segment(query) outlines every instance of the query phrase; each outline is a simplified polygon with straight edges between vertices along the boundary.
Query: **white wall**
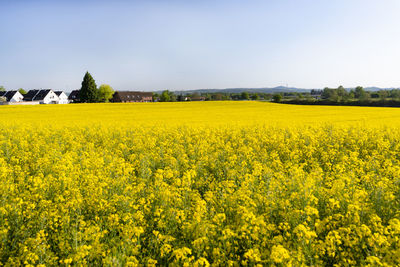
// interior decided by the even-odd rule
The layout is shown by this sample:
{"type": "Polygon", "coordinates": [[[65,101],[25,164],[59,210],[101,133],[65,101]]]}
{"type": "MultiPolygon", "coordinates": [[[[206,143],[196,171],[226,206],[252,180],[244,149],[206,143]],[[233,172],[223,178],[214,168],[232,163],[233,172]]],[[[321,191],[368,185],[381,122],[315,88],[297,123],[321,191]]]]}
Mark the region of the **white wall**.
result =
{"type": "Polygon", "coordinates": [[[9,102],[19,102],[23,101],[23,95],[19,92],[17,91],[14,95],[10,100],[9,102]]]}
{"type": "Polygon", "coordinates": [[[59,104],[67,104],[69,103],[68,98],[68,96],[63,92],[62,92],[59,97],[58,105],[59,104]]]}
{"type": "Polygon", "coordinates": [[[59,101],[59,97],[51,90],[47,95],[41,102],[43,104],[57,104],[59,101]]]}

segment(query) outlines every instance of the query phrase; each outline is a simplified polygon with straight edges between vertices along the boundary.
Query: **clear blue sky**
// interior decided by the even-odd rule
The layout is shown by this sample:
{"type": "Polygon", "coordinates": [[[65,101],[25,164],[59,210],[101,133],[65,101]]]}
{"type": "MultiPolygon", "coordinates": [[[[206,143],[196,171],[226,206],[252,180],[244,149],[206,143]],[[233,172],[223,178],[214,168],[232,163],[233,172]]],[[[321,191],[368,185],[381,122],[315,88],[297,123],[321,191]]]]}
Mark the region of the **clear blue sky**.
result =
{"type": "Polygon", "coordinates": [[[105,82],[118,90],[142,90],[244,87],[269,87],[285,85],[307,88],[335,87],[339,85],[350,87],[361,85],[365,86],[400,87],[400,0],[266,0],[262,1],[250,0],[181,0],[114,1],[74,0],[56,1],[0,0],[0,84],[9,89],[55,88],[68,91],[79,88],[86,69],[92,74],[98,85],[105,82]]]}

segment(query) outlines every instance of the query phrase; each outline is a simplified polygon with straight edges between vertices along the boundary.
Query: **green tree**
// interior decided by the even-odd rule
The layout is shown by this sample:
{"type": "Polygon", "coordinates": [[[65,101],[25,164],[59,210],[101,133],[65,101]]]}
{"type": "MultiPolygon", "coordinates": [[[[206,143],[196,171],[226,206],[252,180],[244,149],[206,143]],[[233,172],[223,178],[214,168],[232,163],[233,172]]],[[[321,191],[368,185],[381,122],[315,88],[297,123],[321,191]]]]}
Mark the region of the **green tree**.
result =
{"type": "Polygon", "coordinates": [[[79,93],[80,101],[85,103],[89,103],[98,102],[99,98],[98,90],[95,81],[88,71],[86,73],[82,82],[82,86],[79,93]]]}
{"type": "Polygon", "coordinates": [[[19,88],[18,91],[23,95],[27,94],[27,91],[22,88],[19,88]]]}
{"type": "Polygon", "coordinates": [[[381,101],[385,101],[389,94],[387,90],[381,90],[378,92],[379,96],[379,97],[381,101]]]}
{"type": "Polygon", "coordinates": [[[362,88],[364,87],[358,86],[357,86],[354,91],[354,94],[355,98],[360,99],[361,99],[366,97],[366,93],[364,89],[362,88]]]}
{"type": "Polygon", "coordinates": [[[323,99],[329,99],[331,101],[337,101],[338,99],[338,97],[337,90],[326,87],[325,87],[322,92],[321,97],[323,99]]]}
{"type": "Polygon", "coordinates": [[[168,90],[164,90],[161,95],[160,98],[160,102],[169,102],[170,100],[170,95],[168,90]]]}
{"type": "Polygon", "coordinates": [[[348,92],[343,86],[340,86],[336,89],[338,97],[338,101],[347,101],[349,97],[349,93],[348,92]]]}
{"type": "Polygon", "coordinates": [[[242,92],[241,95],[241,99],[244,100],[249,100],[250,99],[249,94],[248,92],[242,92]]]}
{"type": "Polygon", "coordinates": [[[172,102],[176,102],[177,101],[177,97],[173,92],[169,92],[169,101],[172,102]]]}
{"type": "Polygon", "coordinates": [[[305,95],[305,97],[306,101],[310,102],[314,102],[316,100],[312,95],[308,93],[308,94],[305,95]]]}
{"type": "Polygon", "coordinates": [[[282,98],[282,95],[280,94],[274,94],[273,97],[272,96],[274,102],[281,102],[282,98]]]}
{"type": "Polygon", "coordinates": [[[304,99],[304,95],[301,93],[297,93],[296,99],[299,100],[303,100],[304,99]]]}
{"type": "Polygon", "coordinates": [[[252,100],[259,100],[260,98],[258,94],[256,93],[251,96],[252,100]]]}
{"type": "Polygon", "coordinates": [[[340,85],[337,89],[325,88],[323,89],[321,97],[324,99],[327,99],[333,102],[338,102],[343,99],[348,95],[347,91],[341,86],[340,85]]]}
{"type": "Polygon", "coordinates": [[[181,94],[177,96],[177,101],[181,102],[186,100],[183,100],[186,98],[181,94]]]}
{"type": "Polygon", "coordinates": [[[360,96],[359,100],[362,102],[369,102],[371,97],[370,93],[366,91],[365,92],[365,93],[360,96]]]}
{"type": "Polygon", "coordinates": [[[113,96],[114,92],[113,88],[109,85],[105,84],[101,84],[103,85],[100,85],[99,90],[98,92],[100,101],[105,102],[109,102],[109,101],[113,96]]]}
{"type": "Polygon", "coordinates": [[[225,93],[223,94],[222,95],[222,100],[230,100],[231,99],[229,94],[225,93]]]}
{"type": "Polygon", "coordinates": [[[395,99],[399,99],[400,97],[400,90],[398,89],[393,89],[392,91],[391,89],[390,96],[391,98],[395,99]]]}
{"type": "Polygon", "coordinates": [[[159,101],[160,95],[157,93],[153,93],[152,100],[154,102],[159,101]]]}
{"type": "Polygon", "coordinates": [[[0,92],[2,92],[6,91],[6,90],[4,86],[0,86],[0,92]]]}
{"type": "Polygon", "coordinates": [[[333,89],[331,89],[327,87],[325,87],[322,92],[321,97],[323,99],[329,99],[331,97],[333,89]]]}

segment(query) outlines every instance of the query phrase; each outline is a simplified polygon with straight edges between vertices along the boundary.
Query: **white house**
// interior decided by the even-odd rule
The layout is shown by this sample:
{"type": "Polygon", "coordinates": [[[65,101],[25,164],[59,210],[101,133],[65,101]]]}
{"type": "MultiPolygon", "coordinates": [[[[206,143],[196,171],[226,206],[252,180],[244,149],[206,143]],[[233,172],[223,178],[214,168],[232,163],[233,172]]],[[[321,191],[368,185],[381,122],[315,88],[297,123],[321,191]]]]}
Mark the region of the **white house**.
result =
{"type": "Polygon", "coordinates": [[[0,97],[4,97],[5,98],[7,102],[22,102],[23,100],[23,95],[18,91],[3,91],[5,92],[0,92],[0,97]]]}
{"type": "Polygon", "coordinates": [[[53,90],[49,89],[42,89],[40,90],[30,90],[24,97],[24,101],[29,101],[38,102],[41,104],[56,104],[59,102],[59,98],[55,92],[53,90]]]}
{"type": "Polygon", "coordinates": [[[67,104],[69,103],[68,96],[62,91],[55,91],[54,93],[57,95],[59,99],[58,104],[67,104]]]}

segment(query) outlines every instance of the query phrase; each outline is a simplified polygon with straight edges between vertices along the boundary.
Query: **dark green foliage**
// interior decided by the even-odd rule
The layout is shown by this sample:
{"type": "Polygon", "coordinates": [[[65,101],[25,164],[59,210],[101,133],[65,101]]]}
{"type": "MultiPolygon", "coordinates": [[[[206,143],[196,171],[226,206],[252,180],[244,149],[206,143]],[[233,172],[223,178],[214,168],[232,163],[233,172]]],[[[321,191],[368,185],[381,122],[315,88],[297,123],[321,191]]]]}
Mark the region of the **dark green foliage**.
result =
{"type": "Polygon", "coordinates": [[[383,107],[400,107],[400,101],[398,100],[391,99],[387,100],[378,99],[372,100],[371,99],[362,101],[360,100],[354,100],[346,102],[337,102],[328,100],[304,99],[306,100],[293,99],[291,100],[286,100],[281,102],[281,103],[286,104],[309,105],[319,105],[340,106],[362,106],[383,107]]]}
{"type": "Polygon", "coordinates": [[[170,100],[168,101],[172,102],[176,102],[177,101],[177,97],[173,92],[169,92],[169,96],[170,100]]]}
{"type": "Polygon", "coordinates": [[[260,98],[258,94],[256,93],[252,95],[251,98],[253,100],[259,100],[260,98]]]}
{"type": "Polygon", "coordinates": [[[245,91],[241,93],[241,99],[244,100],[249,100],[250,98],[249,97],[249,93],[245,91]]]}
{"type": "Polygon", "coordinates": [[[379,97],[381,101],[385,101],[386,99],[389,95],[388,91],[386,90],[382,90],[378,92],[379,97]]]}
{"type": "Polygon", "coordinates": [[[185,101],[185,97],[181,94],[177,96],[177,101],[182,102],[180,101],[185,101]]]}
{"type": "Polygon", "coordinates": [[[304,99],[304,97],[302,93],[297,93],[296,99],[301,99],[299,100],[304,99]]]}
{"type": "Polygon", "coordinates": [[[99,94],[95,81],[88,71],[86,73],[83,79],[79,97],[80,97],[80,101],[84,103],[89,103],[98,102],[99,100],[99,94]]]}
{"type": "Polygon", "coordinates": [[[364,97],[365,97],[366,92],[365,91],[363,88],[364,87],[358,86],[357,86],[354,91],[354,94],[355,98],[360,99],[364,97]]]}
{"type": "Polygon", "coordinates": [[[170,100],[170,95],[168,90],[164,90],[166,91],[163,91],[160,97],[160,102],[169,102],[170,100]]]}
{"type": "Polygon", "coordinates": [[[159,101],[160,95],[157,93],[153,93],[152,101],[155,102],[159,101]]]}
{"type": "Polygon", "coordinates": [[[277,94],[273,95],[273,101],[276,102],[281,102],[282,98],[282,95],[280,94],[277,94]]]}
{"type": "Polygon", "coordinates": [[[389,97],[395,99],[400,99],[400,89],[394,89],[390,91],[389,92],[389,97]]]}
{"type": "Polygon", "coordinates": [[[341,86],[336,89],[326,88],[322,91],[321,95],[321,99],[310,97],[317,93],[316,91],[312,91],[309,98],[303,99],[287,99],[281,102],[289,104],[312,105],[332,105],[359,106],[396,107],[400,107],[400,89],[385,90],[375,91],[365,91],[363,87],[359,86],[354,89],[350,90],[349,92],[341,86]]]}

